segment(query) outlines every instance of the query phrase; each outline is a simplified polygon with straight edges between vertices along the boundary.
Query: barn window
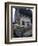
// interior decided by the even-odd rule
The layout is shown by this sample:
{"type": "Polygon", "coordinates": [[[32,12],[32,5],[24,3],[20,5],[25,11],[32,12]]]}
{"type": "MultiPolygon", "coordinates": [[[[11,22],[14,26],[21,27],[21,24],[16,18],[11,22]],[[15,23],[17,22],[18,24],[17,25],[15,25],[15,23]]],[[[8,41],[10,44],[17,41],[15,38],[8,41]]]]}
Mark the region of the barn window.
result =
{"type": "Polygon", "coordinates": [[[29,26],[29,22],[27,22],[27,26],[29,26]]]}
{"type": "Polygon", "coordinates": [[[22,25],[25,25],[25,23],[26,22],[22,21],[22,25]]]}

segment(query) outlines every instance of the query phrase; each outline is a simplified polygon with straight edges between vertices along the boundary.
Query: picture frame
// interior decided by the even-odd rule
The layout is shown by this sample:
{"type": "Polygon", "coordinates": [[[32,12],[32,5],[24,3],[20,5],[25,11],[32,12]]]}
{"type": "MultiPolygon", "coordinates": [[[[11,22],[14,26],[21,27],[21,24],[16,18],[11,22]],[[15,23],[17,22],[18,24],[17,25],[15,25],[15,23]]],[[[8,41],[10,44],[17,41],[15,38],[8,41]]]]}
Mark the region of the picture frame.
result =
{"type": "Polygon", "coordinates": [[[18,43],[26,43],[33,42],[37,42],[37,4],[28,3],[24,3],[14,2],[5,2],[5,44],[9,44],[18,43]]]}

